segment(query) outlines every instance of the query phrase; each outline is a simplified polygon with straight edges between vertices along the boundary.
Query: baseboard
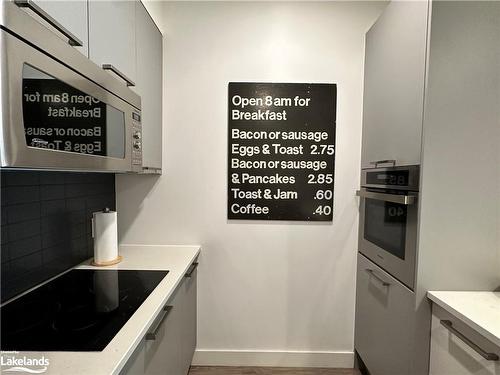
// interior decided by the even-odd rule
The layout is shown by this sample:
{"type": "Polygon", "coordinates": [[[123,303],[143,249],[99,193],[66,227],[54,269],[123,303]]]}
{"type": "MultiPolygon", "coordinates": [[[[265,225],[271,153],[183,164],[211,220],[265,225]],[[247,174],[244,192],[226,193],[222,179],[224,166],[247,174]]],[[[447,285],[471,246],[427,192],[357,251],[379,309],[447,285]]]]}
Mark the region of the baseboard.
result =
{"type": "Polygon", "coordinates": [[[354,352],[319,352],[297,351],[258,351],[236,350],[209,350],[199,349],[194,352],[193,365],[204,366],[262,366],[285,367],[311,367],[334,368],[352,368],[354,361],[354,352]]]}

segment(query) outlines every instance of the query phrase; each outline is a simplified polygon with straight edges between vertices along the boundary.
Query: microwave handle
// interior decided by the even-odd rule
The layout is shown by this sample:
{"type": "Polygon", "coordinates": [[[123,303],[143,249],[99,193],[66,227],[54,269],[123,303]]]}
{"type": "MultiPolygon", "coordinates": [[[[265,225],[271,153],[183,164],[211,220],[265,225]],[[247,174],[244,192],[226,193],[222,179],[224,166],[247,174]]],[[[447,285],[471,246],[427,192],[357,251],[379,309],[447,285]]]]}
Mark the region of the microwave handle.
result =
{"type": "Polygon", "coordinates": [[[411,205],[415,203],[417,197],[410,195],[402,195],[374,192],[363,190],[357,190],[356,195],[360,197],[378,200],[406,205],[411,205]]]}
{"type": "Polygon", "coordinates": [[[18,7],[23,8],[27,8],[31,10],[40,17],[61,33],[68,38],[69,45],[76,46],[83,46],[83,42],[72,33],[63,26],[51,16],[41,8],[32,0],[14,0],[14,2],[18,7]]]}
{"type": "Polygon", "coordinates": [[[102,69],[111,71],[125,81],[127,86],[135,86],[135,83],[123,73],[114,66],[115,65],[109,64],[102,64],[102,69]]]}

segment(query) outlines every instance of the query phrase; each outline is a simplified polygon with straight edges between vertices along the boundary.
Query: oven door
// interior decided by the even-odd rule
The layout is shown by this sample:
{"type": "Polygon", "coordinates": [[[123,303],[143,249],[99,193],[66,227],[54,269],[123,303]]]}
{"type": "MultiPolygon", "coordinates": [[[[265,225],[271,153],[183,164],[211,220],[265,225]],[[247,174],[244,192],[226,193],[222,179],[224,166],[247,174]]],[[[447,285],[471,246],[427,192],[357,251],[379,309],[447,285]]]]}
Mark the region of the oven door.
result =
{"type": "Polygon", "coordinates": [[[44,53],[2,29],[0,38],[1,58],[1,99],[2,107],[1,142],[0,155],[2,167],[87,171],[129,172],[133,170],[132,155],[132,134],[135,123],[133,116],[138,110],[117,96],[44,53]]]}
{"type": "Polygon", "coordinates": [[[363,188],[357,193],[361,197],[360,208],[359,251],[411,289],[414,287],[416,252],[417,220],[417,194],[413,195],[405,191],[390,191],[379,189],[369,189],[363,188]]]}

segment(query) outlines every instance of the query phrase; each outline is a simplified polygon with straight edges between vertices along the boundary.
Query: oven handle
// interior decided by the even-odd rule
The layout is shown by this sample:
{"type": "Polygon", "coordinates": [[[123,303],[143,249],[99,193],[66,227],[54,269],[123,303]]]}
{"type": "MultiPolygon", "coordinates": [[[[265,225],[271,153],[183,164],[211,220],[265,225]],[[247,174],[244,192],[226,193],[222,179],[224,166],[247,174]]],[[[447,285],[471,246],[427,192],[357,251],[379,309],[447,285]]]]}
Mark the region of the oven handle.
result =
{"type": "Polygon", "coordinates": [[[356,195],[360,197],[378,200],[406,205],[413,205],[416,201],[416,196],[410,195],[406,195],[390,194],[384,193],[374,192],[363,190],[356,191],[356,195]]]}

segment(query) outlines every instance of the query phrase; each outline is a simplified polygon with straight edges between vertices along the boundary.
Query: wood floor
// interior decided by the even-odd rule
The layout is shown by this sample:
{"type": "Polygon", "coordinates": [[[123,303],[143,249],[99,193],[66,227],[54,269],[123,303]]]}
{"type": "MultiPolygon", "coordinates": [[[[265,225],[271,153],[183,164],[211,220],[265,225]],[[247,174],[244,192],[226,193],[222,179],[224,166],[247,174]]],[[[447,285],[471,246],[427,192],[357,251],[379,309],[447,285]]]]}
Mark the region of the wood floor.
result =
{"type": "Polygon", "coordinates": [[[192,366],[188,375],[359,375],[358,370],[350,369],[302,368],[251,367],[216,367],[196,366],[192,366]]]}

